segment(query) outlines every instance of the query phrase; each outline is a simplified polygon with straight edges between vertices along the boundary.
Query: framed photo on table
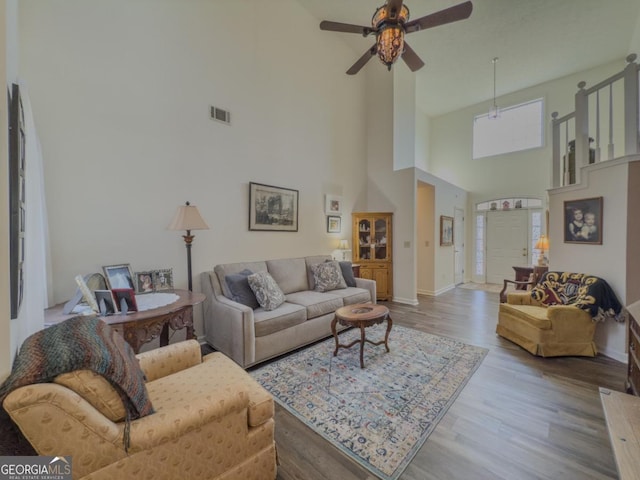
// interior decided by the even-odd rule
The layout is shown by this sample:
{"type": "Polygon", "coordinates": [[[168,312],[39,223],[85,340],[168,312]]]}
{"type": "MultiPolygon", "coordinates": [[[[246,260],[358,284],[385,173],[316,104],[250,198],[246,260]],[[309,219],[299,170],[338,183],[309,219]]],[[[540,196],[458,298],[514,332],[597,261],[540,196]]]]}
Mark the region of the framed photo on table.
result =
{"type": "Polygon", "coordinates": [[[111,290],[95,290],[94,294],[98,307],[98,312],[103,316],[112,315],[118,312],[117,304],[115,300],[114,296],[111,290]]]}
{"type": "Polygon", "coordinates": [[[565,228],[564,241],[566,243],[602,245],[603,233],[603,197],[594,197],[585,199],[573,200],[564,202],[565,228]]]}
{"type": "Polygon", "coordinates": [[[128,288],[117,288],[112,290],[113,295],[117,306],[121,312],[134,312],[138,310],[135,295],[134,289],[128,288]]]}
{"type": "Polygon", "coordinates": [[[153,281],[154,291],[160,291],[173,289],[173,278],[172,269],[162,269],[153,271],[153,281]]]}
{"type": "Polygon", "coordinates": [[[249,231],[279,231],[298,232],[298,198],[299,194],[298,190],[261,184],[250,182],[249,187],[249,231]]]}
{"type": "Polygon", "coordinates": [[[440,216],[440,246],[452,246],[454,237],[453,226],[454,217],[444,216],[440,216]]]}
{"type": "Polygon", "coordinates": [[[135,288],[133,273],[129,264],[121,264],[119,265],[103,266],[103,269],[109,290],[116,288],[135,288]]]}
{"type": "Polygon", "coordinates": [[[154,271],[143,271],[141,272],[136,272],[135,275],[136,288],[136,292],[141,293],[150,293],[154,291],[153,277],[154,271]]]}

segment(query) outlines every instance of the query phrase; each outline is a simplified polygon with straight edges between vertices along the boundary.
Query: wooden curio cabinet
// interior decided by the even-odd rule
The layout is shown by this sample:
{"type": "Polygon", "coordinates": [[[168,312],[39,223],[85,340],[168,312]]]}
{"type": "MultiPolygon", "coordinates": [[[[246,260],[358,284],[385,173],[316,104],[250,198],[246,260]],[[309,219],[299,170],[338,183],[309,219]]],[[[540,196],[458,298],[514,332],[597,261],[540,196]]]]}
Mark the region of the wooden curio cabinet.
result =
{"type": "Polygon", "coordinates": [[[360,264],[360,277],[375,280],[378,300],[391,300],[393,295],[392,241],[392,213],[372,212],[352,213],[353,221],[353,239],[352,243],[353,263],[360,264]]]}

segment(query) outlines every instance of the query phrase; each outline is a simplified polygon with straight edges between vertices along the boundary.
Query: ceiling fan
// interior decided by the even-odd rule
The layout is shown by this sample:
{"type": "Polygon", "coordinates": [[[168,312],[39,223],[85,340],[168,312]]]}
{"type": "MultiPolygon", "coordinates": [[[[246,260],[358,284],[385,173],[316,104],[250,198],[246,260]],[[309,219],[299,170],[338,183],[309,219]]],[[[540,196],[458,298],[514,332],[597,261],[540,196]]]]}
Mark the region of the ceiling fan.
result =
{"type": "Polygon", "coordinates": [[[400,55],[414,73],[425,65],[415,52],[403,39],[406,34],[465,19],[470,16],[473,8],[471,0],[417,19],[409,22],[409,10],[402,0],[387,0],[387,2],[376,10],[372,18],[372,26],[368,27],[323,20],[320,24],[320,30],[362,34],[365,38],[371,34],[376,34],[376,43],[359,58],[346,73],[354,76],[376,53],[389,70],[400,55]]]}

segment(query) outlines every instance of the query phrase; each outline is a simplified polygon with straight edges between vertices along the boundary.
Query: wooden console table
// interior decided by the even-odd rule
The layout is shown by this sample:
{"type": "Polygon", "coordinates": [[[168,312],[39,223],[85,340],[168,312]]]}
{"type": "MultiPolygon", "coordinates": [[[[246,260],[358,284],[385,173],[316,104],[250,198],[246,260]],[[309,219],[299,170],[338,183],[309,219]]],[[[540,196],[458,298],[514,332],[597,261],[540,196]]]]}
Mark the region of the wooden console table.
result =
{"type": "MultiPolygon", "coordinates": [[[[191,292],[187,290],[171,290],[162,293],[175,293],[179,298],[175,302],[161,307],[140,312],[135,312],[124,315],[118,314],[99,317],[124,337],[136,353],[139,353],[140,347],[144,344],[160,336],[160,346],[168,346],[169,338],[169,328],[176,330],[186,328],[186,339],[196,339],[193,326],[193,306],[202,303],[205,299],[205,295],[201,293],[191,292]]],[[[76,316],[75,314],[65,315],[62,312],[64,304],[60,304],[45,310],[45,326],[49,326],[76,316]]]]}
{"type": "MultiPolygon", "coordinates": [[[[532,274],[534,275],[532,279],[536,283],[543,274],[548,271],[548,266],[535,266],[513,266],[515,273],[515,281],[520,282],[528,282],[532,274]]],[[[516,289],[526,290],[527,286],[525,285],[517,285],[516,289]]]]}

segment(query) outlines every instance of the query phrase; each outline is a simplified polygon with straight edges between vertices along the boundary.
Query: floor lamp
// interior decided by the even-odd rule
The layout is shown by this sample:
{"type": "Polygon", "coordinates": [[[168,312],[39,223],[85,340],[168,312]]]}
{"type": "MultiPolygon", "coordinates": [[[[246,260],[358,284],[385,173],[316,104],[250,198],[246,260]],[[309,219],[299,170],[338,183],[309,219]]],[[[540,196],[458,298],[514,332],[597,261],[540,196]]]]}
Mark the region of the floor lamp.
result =
{"type": "Polygon", "coordinates": [[[209,230],[208,226],[200,214],[196,206],[192,205],[187,201],[185,205],[179,207],[173,219],[166,229],[177,231],[186,230],[186,235],[183,235],[187,251],[188,290],[192,292],[192,278],[191,255],[191,248],[194,237],[191,233],[191,230],[209,230]]]}

